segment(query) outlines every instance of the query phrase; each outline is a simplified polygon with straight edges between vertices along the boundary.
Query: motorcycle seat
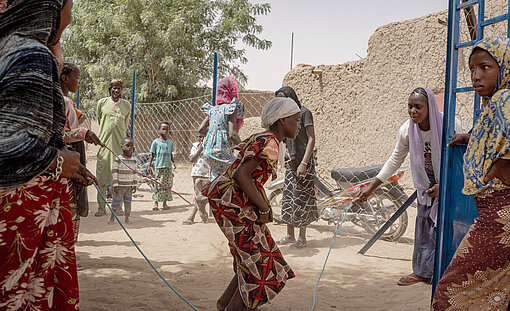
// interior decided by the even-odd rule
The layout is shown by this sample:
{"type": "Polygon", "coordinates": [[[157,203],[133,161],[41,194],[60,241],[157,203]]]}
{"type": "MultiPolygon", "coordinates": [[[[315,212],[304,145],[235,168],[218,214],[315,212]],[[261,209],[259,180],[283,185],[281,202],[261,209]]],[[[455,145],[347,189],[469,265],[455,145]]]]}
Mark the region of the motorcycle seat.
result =
{"type": "Polygon", "coordinates": [[[381,163],[380,165],[376,165],[357,168],[345,168],[333,169],[331,172],[331,177],[336,181],[343,182],[347,182],[355,184],[374,177],[378,174],[381,169],[383,165],[381,163]]]}

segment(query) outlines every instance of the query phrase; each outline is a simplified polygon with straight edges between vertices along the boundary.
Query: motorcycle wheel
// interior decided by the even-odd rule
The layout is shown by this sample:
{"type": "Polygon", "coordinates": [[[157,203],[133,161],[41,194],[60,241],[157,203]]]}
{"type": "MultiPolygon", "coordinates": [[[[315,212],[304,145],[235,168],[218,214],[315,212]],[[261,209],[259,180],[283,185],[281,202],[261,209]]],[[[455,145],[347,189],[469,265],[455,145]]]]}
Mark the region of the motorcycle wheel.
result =
{"type": "MultiPolygon", "coordinates": [[[[368,200],[370,211],[364,211],[370,213],[374,216],[374,220],[365,223],[364,226],[365,230],[372,234],[376,233],[398,209],[403,204],[400,201],[385,193],[379,193],[377,194],[373,194],[368,200]]],[[[407,211],[404,211],[400,217],[391,225],[381,237],[381,239],[389,241],[396,241],[405,234],[408,224],[408,216],[407,211]]]]}
{"type": "Polygon", "coordinates": [[[281,210],[283,193],[283,189],[274,189],[269,195],[268,199],[270,203],[273,214],[273,220],[277,223],[282,223],[281,218],[281,210]]]}

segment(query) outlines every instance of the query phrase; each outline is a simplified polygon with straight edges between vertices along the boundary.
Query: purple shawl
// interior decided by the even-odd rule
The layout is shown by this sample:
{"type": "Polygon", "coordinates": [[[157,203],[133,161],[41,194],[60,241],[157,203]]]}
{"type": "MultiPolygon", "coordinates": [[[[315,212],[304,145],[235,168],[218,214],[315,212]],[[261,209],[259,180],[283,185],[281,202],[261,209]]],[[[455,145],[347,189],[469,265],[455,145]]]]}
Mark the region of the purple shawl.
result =
{"type": "MultiPolygon", "coordinates": [[[[424,161],[424,152],[422,143],[418,131],[420,127],[409,119],[409,148],[410,152],[411,168],[414,185],[418,193],[418,203],[430,206],[432,200],[425,191],[430,188],[430,182],[425,170],[424,161]]],[[[442,134],[443,116],[440,111],[433,92],[430,89],[423,87],[427,94],[430,127],[431,145],[431,153],[435,182],[439,184],[441,156],[441,142],[442,134]]],[[[431,208],[430,218],[436,223],[438,207],[438,198],[436,198],[431,208]]]]}

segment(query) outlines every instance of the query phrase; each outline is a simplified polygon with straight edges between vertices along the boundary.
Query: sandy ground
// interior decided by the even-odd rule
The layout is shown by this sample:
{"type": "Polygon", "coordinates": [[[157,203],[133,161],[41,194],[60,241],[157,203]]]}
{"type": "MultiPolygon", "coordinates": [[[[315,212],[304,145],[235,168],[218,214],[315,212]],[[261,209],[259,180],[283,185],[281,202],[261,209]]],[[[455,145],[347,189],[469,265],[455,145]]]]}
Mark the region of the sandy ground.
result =
{"type": "MultiPolygon", "coordinates": [[[[182,221],[187,218],[190,208],[183,200],[175,196],[170,210],[154,212],[152,208],[151,193],[147,191],[140,191],[142,198],[134,198],[133,205],[132,223],[125,226],[138,245],[171,285],[199,310],[216,310],[216,301],[233,275],[232,260],[226,241],[212,218],[205,224],[182,225],[182,221]]],[[[96,191],[92,186],[88,191],[91,209],[89,217],[82,218],[77,253],[85,270],[79,272],[80,294],[80,306],[82,310],[192,310],[180,298],[167,287],[146,262],[117,223],[113,225],[107,224],[110,215],[94,218],[93,213],[97,210],[96,191]]],[[[368,239],[367,235],[359,234],[347,222],[335,242],[317,292],[316,310],[428,310],[432,286],[421,283],[406,287],[396,286],[396,279],[411,271],[412,243],[395,243],[378,241],[366,255],[356,254],[368,239]]],[[[310,310],[313,302],[313,293],[335,230],[334,226],[320,221],[309,227],[307,248],[295,249],[281,245],[281,250],[297,277],[289,281],[282,292],[269,304],[264,305],[260,310],[310,310]]],[[[189,164],[179,164],[174,181],[174,189],[191,202],[192,187],[189,164]]],[[[282,225],[269,224],[275,240],[285,236],[286,227],[282,225]]],[[[94,172],[95,166],[94,153],[90,152],[88,167],[94,172]]],[[[410,223],[414,223],[414,217],[410,217],[410,223]]]]}

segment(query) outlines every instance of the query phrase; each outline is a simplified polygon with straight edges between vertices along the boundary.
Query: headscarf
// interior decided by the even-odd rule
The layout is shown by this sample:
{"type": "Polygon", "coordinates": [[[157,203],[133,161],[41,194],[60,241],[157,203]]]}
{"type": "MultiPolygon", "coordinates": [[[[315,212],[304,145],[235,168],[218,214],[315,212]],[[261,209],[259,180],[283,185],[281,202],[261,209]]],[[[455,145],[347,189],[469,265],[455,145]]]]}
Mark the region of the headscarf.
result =
{"type": "MultiPolygon", "coordinates": [[[[238,87],[237,83],[234,76],[230,75],[220,80],[217,85],[217,90],[216,103],[217,105],[225,103],[231,103],[234,99],[234,98],[239,100],[238,87]]],[[[236,119],[236,128],[238,133],[244,122],[243,116],[236,119]]]]}
{"type": "Polygon", "coordinates": [[[42,44],[47,47],[51,45],[59,28],[60,22],[60,15],[64,4],[62,0],[15,0],[11,1],[7,0],[7,6],[3,12],[0,11],[0,35],[1,33],[0,47],[6,43],[6,39],[16,37],[27,39],[32,39],[42,44]]]}
{"type": "Polygon", "coordinates": [[[109,85],[109,90],[108,88],[109,92],[110,92],[112,88],[116,85],[119,85],[122,89],[123,87],[123,82],[121,80],[117,79],[113,79],[113,81],[112,79],[109,85]]]}
{"type": "Polygon", "coordinates": [[[486,51],[492,56],[499,66],[499,70],[498,81],[493,95],[485,97],[483,97],[482,111],[477,120],[473,128],[466,152],[464,156],[464,194],[476,194],[488,187],[492,187],[494,183],[492,181],[485,185],[483,179],[492,167],[493,163],[499,159],[510,159],[510,153],[510,44],[510,39],[503,37],[492,37],[480,40],[474,46],[473,51],[478,48],[486,51]]]}
{"type": "Polygon", "coordinates": [[[272,99],[265,104],[262,109],[261,122],[261,126],[266,129],[269,129],[270,126],[280,119],[291,116],[301,111],[299,107],[294,100],[288,98],[278,97],[272,99]]]}
{"type": "MultiPolygon", "coordinates": [[[[411,168],[413,181],[414,185],[417,190],[418,198],[418,203],[426,205],[432,205],[430,217],[435,223],[437,218],[438,204],[439,199],[432,200],[426,192],[430,187],[430,180],[425,170],[425,165],[423,145],[418,132],[419,125],[413,122],[409,118],[409,144],[411,168]]],[[[439,184],[441,157],[442,128],[443,122],[443,116],[440,111],[433,92],[425,87],[421,87],[427,92],[428,114],[430,129],[432,166],[434,172],[435,182],[439,184]]]]}
{"type": "Polygon", "coordinates": [[[234,76],[231,75],[224,78],[219,81],[217,87],[217,91],[216,104],[229,103],[235,98],[239,99],[238,86],[234,76]]]}
{"type": "Polygon", "coordinates": [[[0,189],[11,189],[19,187],[47,169],[58,153],[59,149],[65,146],[62,135],[65,122],[65,108],[60,86],[57,61],[49,50],[59,28],[62,0],[7,0],[7,6],[1,8],[0,19],[0,129],[0,177],[0,189]]]}
{"type": "Polygon", "coordinates": [[[275,92],[275,96],[277,96],[277,94],[281,92],[285,94],[286,96],[287,97],[293,99],[301,109],[301,104],[294,89],[292,87],[288,86],[283,86],[275,92]]]}

